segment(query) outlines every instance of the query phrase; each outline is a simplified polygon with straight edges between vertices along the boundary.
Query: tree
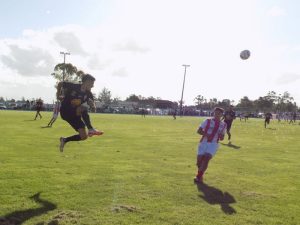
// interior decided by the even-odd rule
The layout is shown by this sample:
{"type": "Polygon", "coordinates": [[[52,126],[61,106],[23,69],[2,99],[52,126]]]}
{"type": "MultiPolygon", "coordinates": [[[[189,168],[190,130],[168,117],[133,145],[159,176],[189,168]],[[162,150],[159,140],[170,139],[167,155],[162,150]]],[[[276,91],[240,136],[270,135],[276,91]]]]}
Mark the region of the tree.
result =
{"type": "Polygon", "coordinates": [[[130,95],[129,97],[127,97],[125,101],[138,102],[141,100],[140,97],[134,94],[130,95]]]}
{"type": "Polygon", "coordinates": [[[218,102],[218,105],[221,107],[226,108],[230,106],[232,101],[229,99],[224,99],[220,102],[218,102]]]}
{"type": "Polygon", "coordinates": [[[236,106],[236,108],[238,108],[243,111],[248,111],[253,108],[253,103],[247,96],[243,96],[245,97],[241,98],[239,102],[236,106]]]}
{"type": "Polygon", "coordinates": [[[112,103],[112,98],[111,91],[110,91],[106,88],[104,87],[101,92],[100,92],[98,96],[98,100],[102,103],[103,103],[105,109],[106,108],[112,103]]]}
{"type": "Polygon", "coordinates": [[[159,100],[155,100],[155,102],[154,107],[156,108],[165,109],[170,108],[174,108],[174,103],[171,101],[167,100],[163,100],[157,99],[159,100]]]}
{"type": "Polygon", "coordinates": [[[118,102],[122,99],[119,97],[114,97],[112,100],[112,104],[118,104],[118,102]]]}
{"type": "Polygon", "coordinates": [[[58,82],[63,81],[63,77],[64,71],[65,70],[64,82],[65,81],[73,82],[77,82],[81,81],[81,78],[84,73],[82,70],[78,70],[76,66],[75,66],[70,63],[65,64],[63,63],[59,63],[61,64],[57,64],[54,68],[54,72],[51,74],[58,82]]]}
{"type": "Polygon", "coordinates": [[[273,101],[271,100],[266,96],[262,97],[258,97],[260,98],[256,100],[255,99],[254,104],[258,110],[261,110],[265,112],[268,111],[272,111],[273,105],[273,101]]]}
{"type": "Polygon", "coordinates": [[[213,109],[215,107],[217,107],[215,106],[219,103],[218,102],[217,98],[214,98],[210,99],[208,103],[207,102],[208,106],[209,109],[213,109]]]}
{"type": "Polygon", "coordinates": [[[206,99],[201,95],[197,95],[194,99],[196,106],[198,109],[201,109],[201,106],[204,101],[206,101],[206,99]]]}

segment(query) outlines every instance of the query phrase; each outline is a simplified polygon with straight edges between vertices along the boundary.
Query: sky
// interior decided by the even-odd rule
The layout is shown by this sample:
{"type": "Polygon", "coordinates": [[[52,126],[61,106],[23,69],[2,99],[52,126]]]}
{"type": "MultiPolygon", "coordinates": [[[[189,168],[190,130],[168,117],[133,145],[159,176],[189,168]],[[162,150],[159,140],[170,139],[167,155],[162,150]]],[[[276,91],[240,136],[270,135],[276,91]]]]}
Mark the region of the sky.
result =
{"type": "Polygon", "coordinates": [[[288,91],[300,106],[300,1],[294,0],[132,0],[0,0],[0,96],[9,99],[31,99],[40,97],[50,104],[55,98],[55,81],[51,74],[56,64],[63,63],[63,56],[59,52],[70,52],[66,57],[66,63],[71,63],[85,72],[93,75],[96,79],[93,91],[97,95],[105,87],[111,91],[113,97],[118,97],[124,100],[132,94],[175,101],[180,101],[184,74],[183,64],[191,65],[187,69],[183,101],[187,104],[194,104],[194,100],[197,95],[202,95],[208,100],[213,98],[234,100],[236,105],[242,97],[247,96],[252,100],[265,95],[270,91],[275,91],[278,95],[288,91]],[[252,53],[248,60],[242,60],[239,56],[240,52],[247,49],[252,53]]]}

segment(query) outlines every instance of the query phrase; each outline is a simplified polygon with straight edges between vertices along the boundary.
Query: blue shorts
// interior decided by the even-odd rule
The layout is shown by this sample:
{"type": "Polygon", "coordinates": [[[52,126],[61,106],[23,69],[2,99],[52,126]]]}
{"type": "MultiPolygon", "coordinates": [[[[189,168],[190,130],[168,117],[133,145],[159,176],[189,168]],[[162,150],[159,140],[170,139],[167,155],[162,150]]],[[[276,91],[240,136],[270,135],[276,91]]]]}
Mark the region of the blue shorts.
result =
{"type": "Polygon", "coordinates": [[[198,146],[198,155],[202,155],[209,154],[212,156],[214,156],[216,153],[218,149],[219,145],[218,143],[214,142],[208,142],[204,141],[206,142],[200,142],[198,146]]]}

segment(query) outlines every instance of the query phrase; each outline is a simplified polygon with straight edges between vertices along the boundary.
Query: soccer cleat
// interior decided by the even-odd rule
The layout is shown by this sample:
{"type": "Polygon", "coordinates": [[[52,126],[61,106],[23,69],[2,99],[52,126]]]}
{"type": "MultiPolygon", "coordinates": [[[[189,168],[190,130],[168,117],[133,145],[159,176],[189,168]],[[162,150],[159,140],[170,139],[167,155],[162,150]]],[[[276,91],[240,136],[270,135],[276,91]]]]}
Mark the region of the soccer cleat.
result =
{"type": "Polygon", "coordinates": [[[65,143],[66,143],[65,140],[65,138],[61,137],[60,140],[60,152],[63,152],[65,143]]]}
{"type": "Polygon", "coordinates": [[[105,132],[101,131],[96,130],[98,129],[91,128],[93,129],[89,129],[88,132],[88,136],[91,137],[95,135],[99,136],[100,135],[101,135],[105,132]]]}
{"type": "Polygon", "coordinates": [[[194,179],[194,183],[203,183],[203,177],[198,177],[197,175],[194,179]]]}

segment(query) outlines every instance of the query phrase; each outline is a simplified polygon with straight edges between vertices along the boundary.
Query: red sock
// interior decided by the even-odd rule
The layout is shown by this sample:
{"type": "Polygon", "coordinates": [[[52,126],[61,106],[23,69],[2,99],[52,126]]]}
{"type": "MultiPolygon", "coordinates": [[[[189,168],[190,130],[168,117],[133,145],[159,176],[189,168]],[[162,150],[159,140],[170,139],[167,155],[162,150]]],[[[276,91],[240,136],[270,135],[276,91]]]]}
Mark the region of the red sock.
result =
{"type": "Polygon", "coordinates": [[[205,172],[199,171],[198,172],[197,177],[202,177],[204,173],[205,172]]]}

